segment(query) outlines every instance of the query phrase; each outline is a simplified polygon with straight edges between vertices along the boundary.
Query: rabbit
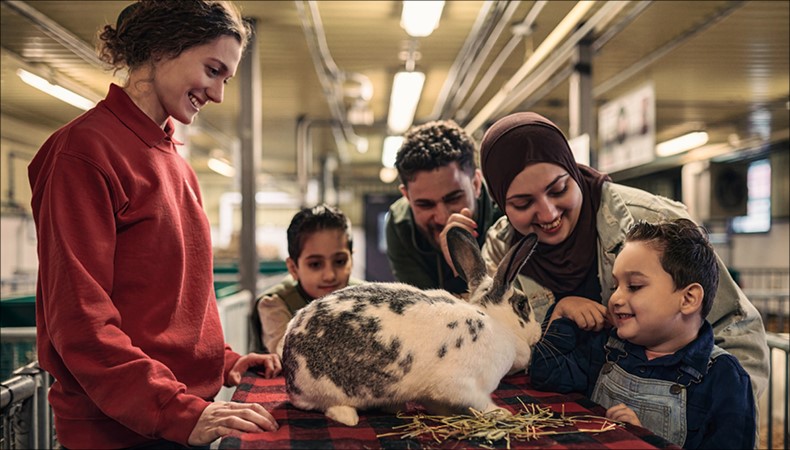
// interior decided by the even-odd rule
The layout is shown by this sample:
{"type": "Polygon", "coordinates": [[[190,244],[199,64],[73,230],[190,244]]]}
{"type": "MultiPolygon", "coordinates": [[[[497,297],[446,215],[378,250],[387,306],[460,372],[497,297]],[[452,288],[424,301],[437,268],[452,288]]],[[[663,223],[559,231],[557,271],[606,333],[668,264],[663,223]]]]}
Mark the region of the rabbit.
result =
{"type": "Polygon", "coordinates": [[[454,266],[470,287],[469,301],[460,299],[441,289],[423,290],[401,283],[370,283],[344,288],[315,301],[299,311],[288,324],[284,340],[283,363],[286,387],[291,403],[299,409],[323,411],[328,418],[352,427],[359,422],[357,410],[378,408],[393,412],[402,409],[407,402],[419,402],[432,414],[469,413],[469,407],[485,412],[499,409],[491,399],[491,394],[506,374],[526,369],[542,330],[525,296],[511,287],[512,282],[536,246],[536,234],[527,236],[511,249],[493,278],[487,274],[478,244],[469,232],[459,227],[448,230],[447,239],[454,266]]]}

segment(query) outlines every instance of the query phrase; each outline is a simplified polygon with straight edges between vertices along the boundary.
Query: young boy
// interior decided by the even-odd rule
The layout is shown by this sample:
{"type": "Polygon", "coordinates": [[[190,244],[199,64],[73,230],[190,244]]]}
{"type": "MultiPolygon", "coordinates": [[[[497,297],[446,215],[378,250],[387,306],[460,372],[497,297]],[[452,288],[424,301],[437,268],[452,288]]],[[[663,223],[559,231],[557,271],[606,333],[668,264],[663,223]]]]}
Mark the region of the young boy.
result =
{"type": "Polygon", "coordinates": [[[606,418],[644,427],[684,448],[755,448],[755,410],[750,378],[735,357],[714,345],[712,327],[705,319],[711,308],[718,284],[718,271],[713,250],[703,232],[691,220],[679,219],[674,221],[657,224],[638,222],[628,232],[622,249],[615,261],[613,273],[616,288],[608,303],[609,320],[615,328],[598,332],[584,332],[578,323],[549,311],[549,322],[544,336],[537,345],[530,368],[531,383],[537,389],[561,392],[580,391],[607,409],[606,418]]]}
{"type": "Polygon", "coordinates": [[[352,238],[350,232],[350,222],[342,212],[335,208],[325,205],[321,205],[311,208],[301,209],[292,219],[287,231],[288,251],[289,255],[285,262],[289,273],[282,282],[270,288],[256,300],[256,308],[262,331],[260,335],[264,351],[275,352],[282,357],[283,339],[288,322],[297,311],[315,299],[352,284],[360,284],[359,280],[351,279],[352,263],[352,238]]]}

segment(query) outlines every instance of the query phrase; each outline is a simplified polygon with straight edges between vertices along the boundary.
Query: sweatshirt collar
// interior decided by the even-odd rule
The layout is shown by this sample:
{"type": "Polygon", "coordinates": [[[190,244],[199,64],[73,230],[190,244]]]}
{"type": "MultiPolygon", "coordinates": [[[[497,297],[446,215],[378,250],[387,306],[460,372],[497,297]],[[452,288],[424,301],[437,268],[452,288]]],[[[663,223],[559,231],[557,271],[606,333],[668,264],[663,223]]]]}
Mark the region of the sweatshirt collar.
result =
{"type": "Polygon", "coordinates": [[[141,139],[144,143],[150,147],[156,146],[167,139],[174,143],[178,143],[173,137],[175,127],[171,117],[167,119],[164,129],[161,128],[137,106],[121,87],[112,82],[107,96],[103,102],[104,104],[116,117],[121,122],[141,139]]]}

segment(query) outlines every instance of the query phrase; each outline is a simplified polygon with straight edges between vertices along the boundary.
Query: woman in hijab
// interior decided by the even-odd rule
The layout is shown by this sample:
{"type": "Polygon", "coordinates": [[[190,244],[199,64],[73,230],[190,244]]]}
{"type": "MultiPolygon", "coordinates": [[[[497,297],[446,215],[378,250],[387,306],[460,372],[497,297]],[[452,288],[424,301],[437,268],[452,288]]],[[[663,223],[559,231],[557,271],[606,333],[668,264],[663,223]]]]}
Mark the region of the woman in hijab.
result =
{"type": "MultiPolygon", "coordinates": [[[[482,254],[490,270],[494,269],[511,245],[523,235],[536,232],[539,240],[537,249],[519,275],[516,284],[529,298],[537,320],[543,320],[550,306],[562,300],[553,310],[551,318],[564,317],[574,320],[584,330],[601,330],[606,324],[606,305],[613,290],[612,266],[630,226],[640,220],[655,222],[683,217],[690,219],[685,206],[678,202],[637,189],[613,183],[608,176],[575,161],[567,140],[560,129],[549,120],[534,112],[519,112],[502,118],[487,131],[481,144],[481,167],[493,199],[505,214],[488,232],[482,254]]],[[[713,307],[707,319],[713,326],[716,344],[735,356],[751,376],[756,400],[768,385],[768,350],[761,316],[730,276],[721,260],[718,256],[720,282],[713,307]]]]}

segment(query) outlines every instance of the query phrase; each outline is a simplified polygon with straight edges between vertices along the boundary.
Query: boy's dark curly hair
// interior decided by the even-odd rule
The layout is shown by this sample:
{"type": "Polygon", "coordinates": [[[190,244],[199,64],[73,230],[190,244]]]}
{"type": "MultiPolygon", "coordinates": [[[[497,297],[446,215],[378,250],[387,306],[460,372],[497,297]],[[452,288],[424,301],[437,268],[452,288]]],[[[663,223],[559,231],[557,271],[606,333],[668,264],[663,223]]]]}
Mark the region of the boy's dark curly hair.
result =
{"type": "Polygon", "coordinates": [[[419,126],[412,127],[404,136],[404,141],[396,156],[395,166],[397,170],[402,184],[408,187],[408,182],[413,181],[417,173],[423,171],[429,171],[457,162],[461,170],[472,176],[476,168],[475,157],[475,143],[458,124],[451,120],[429,122],[419,126]]]}
{"type": "Polygon", "coordinates": [[[119,14],[115,27],[109,24],[104,26],[99,32],[98,54],[101,59],[116,70],[127,68],[131,70],[138,68],[154,59],[176,57],[189,48],[208,43],[222,36],[234,36],[242,45],[242,49],[246,47],[251,35],[251,28],[232,3],[223,1],[195,0],[141,0],[128,6],[119,14]]]}
{"type": "Polygon", "coordinates": [[[658,223],[649,223],[645,221],[639,221],[630,228],[626,236],[626,242],[642,241],[661,253],[660,261],[664,270],[671,275],[676,289],[683,288],[693,283],[698,283],[703,287],[704,295],[701,310],[702,319],[706,318],[712,307],[719,281],[719,269],[715,252],[708,239],[706,231],[690,220],[682,218],[671,221],[658,223]]]}

